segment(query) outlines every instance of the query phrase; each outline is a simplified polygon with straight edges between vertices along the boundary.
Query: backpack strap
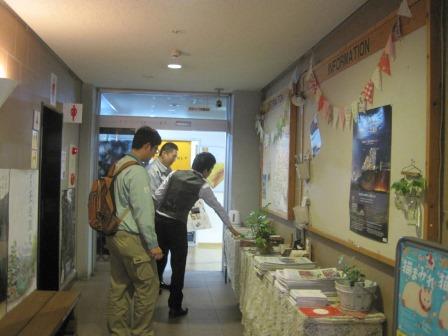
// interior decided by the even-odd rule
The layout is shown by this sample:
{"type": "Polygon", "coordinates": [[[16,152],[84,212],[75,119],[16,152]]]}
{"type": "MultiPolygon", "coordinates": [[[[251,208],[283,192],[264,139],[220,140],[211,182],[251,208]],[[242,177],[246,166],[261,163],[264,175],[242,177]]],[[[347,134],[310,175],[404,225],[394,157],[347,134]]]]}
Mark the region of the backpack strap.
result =
{"type": "MultiPolygon", "coordinates": [[[[114,186],[116,178],[119,174],[127,168],[134,165],[138,165],[140,164],[136,161],[132,160],[123,164],[116,172],[115,170],[116,166],[114,164],[109,171],[108,176],[112,178],[112,181],[110,187],[111,196],[115,215],[116,215],[116,207],[114,193],[114,186]]],[[[127,208],[120,218],[120,222],[124,220],[124,219],[128,214],[130,210],[131,209],[127,208]]]]}
{"type": "Polygon", "coordinates": [[[111,177],[115,178],[114,179],[123,171],[127,168],[134,165],[138,165],[138,162],[133,160],[128,162],[127,162],[122,165],[116,172],[115,169],[115,164],[114,166],[113,173],[112,171],[111,177]]]}

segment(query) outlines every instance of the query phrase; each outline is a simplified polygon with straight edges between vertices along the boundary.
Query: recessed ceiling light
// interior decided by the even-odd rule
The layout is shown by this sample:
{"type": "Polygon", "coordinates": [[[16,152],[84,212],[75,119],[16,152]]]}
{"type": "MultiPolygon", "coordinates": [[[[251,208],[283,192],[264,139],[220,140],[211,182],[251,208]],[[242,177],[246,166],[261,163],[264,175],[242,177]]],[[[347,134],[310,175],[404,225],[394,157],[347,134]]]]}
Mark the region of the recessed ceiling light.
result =
{"type": "Polygon", "coordinates": [[[174,49],[171,54],[171,58],[167,66],[168,68],[173,69],[181,69],[182,67],[182,66],[179,59],[181,55],[182,54],[180,50],[174,49]]]}
{"type": "Polygon", "coordinates": [[[177,63],[171,63],[167,65],[168,68],[173,69],[181,69],[182,67],[182,65],[177,63]]]}

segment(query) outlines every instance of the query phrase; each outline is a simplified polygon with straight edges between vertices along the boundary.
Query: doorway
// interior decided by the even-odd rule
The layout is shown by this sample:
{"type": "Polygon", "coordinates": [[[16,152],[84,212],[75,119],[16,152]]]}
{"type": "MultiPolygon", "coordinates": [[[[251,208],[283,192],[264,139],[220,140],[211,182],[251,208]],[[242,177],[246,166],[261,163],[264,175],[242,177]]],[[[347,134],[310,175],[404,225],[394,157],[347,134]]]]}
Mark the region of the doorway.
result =
{"type": "Polygon", "coordinates": [[[41,152],[39,195],[39,214],[38,245],[37,288],[40,290],[58,290],[60,285],[59,280],[59,274],[60,214],[60,194],[61,172],[62,132],[63,119],[62,114],[44,105],[42,108],[41,129],[41,152]]]}
{"type": "MultiPolygon", "coordinates": [[[[190,168],[196,154],[205,150],[215,155],[217,161],[216,168],[221,171],[213,176],[218,178],[213,182],[213,190],[219,202],[226,208],[227,200],[227,161],[229,137],[228,131],[229,127],[228,117],[230,104],[230,96],[221,95],[222,106],[216,106],[216,95],[210,94],[142,92],[104,91],[100,93],[98,148],[98,173],[100,177],[105,175],[109,167],[126,153],[130,151],[133,137],[135,130],[142,126],[150,126],[158,130],[163,141],[177,142],[180,149],[178,153],[183,169],[190,168]]],[[[222,271],[222,258],[223,226],[222,222],[212,209],[205,206],[206,212],[210,220],[211,227],[203,230],[193,230],[189,232],[189,259],[187,263],[187,270],[215,271],[222,271]]],[[[107,249],[105,249],[104,238],[99,236],[97,240],[97,250],[99,258],[107,259],[107,249]]]]}

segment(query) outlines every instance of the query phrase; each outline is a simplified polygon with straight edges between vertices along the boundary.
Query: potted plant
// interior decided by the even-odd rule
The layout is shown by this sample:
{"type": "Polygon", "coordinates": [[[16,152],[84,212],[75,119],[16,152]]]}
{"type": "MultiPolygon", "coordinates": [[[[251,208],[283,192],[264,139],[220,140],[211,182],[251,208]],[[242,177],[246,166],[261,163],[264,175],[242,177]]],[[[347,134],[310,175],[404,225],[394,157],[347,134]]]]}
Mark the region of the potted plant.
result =
{"type": "Polygon", "coordinates": [[[268,205],[262,208],[251,212],[244,223],[251,229],[252,235],[255,241],[255,244],[259,250],[260,254],[268,254],[272,252],[272,245],[269,239],[271,235],[275,234],[271,221],[268,217],[266,210],[268,205]]]}
{"type": "Polygon", "coordinates": [[[377,283],[365,279],[365,275],[355,266],[346,264],[343,257],[339,257],[338,267],[342,273],[342,278],[336,280],[335,286],[340,302],[341,307],[346,310],[355,311],[369,311],[376,296],[377,287],[377,283]]]}
{"type": "Polygon", "coordinates": [[[405,217],[411,224],[415,224],[418,218],[418,214],[420,206],[423,200],[425,189],[426,184],[425,180],[421,174],[416,174],[418,175],[405,176],[398,181],[394,182],[391,187],[395,192],[395,206],[399,209],[404,211],[405,217]]]}

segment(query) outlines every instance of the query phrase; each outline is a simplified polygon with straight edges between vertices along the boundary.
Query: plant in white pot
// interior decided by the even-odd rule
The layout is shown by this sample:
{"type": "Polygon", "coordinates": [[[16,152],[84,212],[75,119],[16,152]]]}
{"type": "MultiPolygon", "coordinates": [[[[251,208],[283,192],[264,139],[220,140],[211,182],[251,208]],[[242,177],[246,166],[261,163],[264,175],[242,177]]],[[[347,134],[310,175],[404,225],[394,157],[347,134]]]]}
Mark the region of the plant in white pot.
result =
{"type": "Polygon", "coordinates": [[[346,310],[355,311],[360,311],[365,312],[370,311],[373,302],[376,297],[377,285],[375,282],[365,279],[365,275],[355,266],[346,264],[342,255],[339,259],[338,265],[342,273],[342,278],[337,280],[335,284],[341,307],[346,310]]]}

